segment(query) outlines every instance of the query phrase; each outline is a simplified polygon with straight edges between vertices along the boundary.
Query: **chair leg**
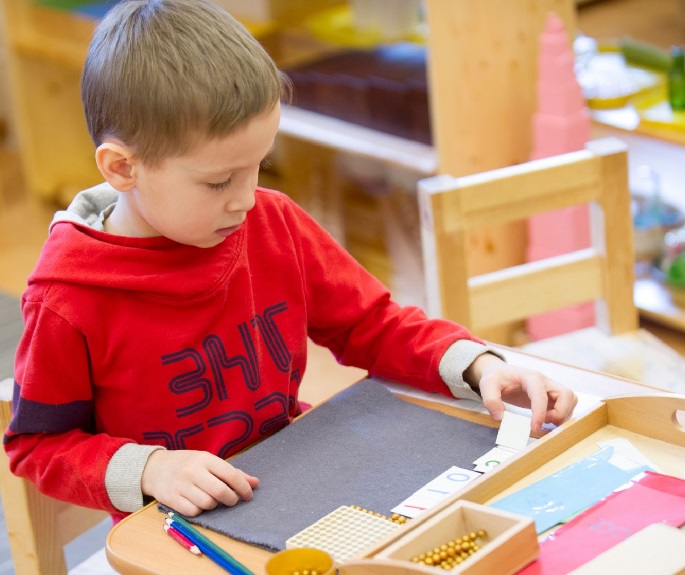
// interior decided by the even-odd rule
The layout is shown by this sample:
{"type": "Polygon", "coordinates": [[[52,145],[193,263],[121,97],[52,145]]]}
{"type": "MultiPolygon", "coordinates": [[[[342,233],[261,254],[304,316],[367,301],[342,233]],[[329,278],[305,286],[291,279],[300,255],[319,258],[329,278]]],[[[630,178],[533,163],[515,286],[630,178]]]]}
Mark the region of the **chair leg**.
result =
{"type": "Polygon", "coordinates": [[[24,575],[66,575],[67,571],[54,508],[55,502],[40,494],[34,487],[24,480],[10,474],[4,450],[0,452],[0,488],[12,556],[16,573],[24,575]]]}
{"type": "MultiPolygon", "coordinates": [[[[65,562],[61,535],[58,531],[57,518],[57,507],[60,503],[42,495],[30,482],[15,476],[10,472],[8,458],[4,450],[0,446],[0,490],[12,556],[16,573],[23,575],[66,575],[67,571],[65,562]]],[[[11,385],[11,380],[3,380],[0,384],[3,395],[0,401],[0,429],[4,430],[10,419],[10,403],[5,396],[11,385]]]]}

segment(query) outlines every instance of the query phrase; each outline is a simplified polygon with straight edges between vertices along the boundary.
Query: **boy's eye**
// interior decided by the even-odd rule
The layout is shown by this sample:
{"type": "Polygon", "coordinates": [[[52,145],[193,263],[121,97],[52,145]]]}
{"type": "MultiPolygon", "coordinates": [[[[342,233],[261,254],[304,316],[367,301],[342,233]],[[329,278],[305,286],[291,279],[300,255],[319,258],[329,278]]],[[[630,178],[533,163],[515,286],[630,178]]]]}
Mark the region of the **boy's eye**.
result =
{"type": "Polygon", "coordinates": [[[229,187],[231,183],[231,179],[229,177],[229,179],[223,182],[215,183],[207,183],[207,185],[210,189],[215,190],[221,190],[225,189],[229,187]]]}

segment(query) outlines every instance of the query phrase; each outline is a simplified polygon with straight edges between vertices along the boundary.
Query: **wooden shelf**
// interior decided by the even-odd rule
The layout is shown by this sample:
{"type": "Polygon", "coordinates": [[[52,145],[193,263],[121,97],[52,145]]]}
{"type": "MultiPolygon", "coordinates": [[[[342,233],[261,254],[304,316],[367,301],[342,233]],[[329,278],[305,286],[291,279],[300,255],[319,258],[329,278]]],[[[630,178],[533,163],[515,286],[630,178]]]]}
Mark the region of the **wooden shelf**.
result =
{"type": "Polygon", "coordinates": [[[669,290],[657,279],[650,277],[643,277],[636,280],[634,292],[634,299],[642,317],[659,324],[685,333],[685,309],[681,308],[674,302],[669,290]]]}
{"type": "Polygon", "coordinates": [[[319,145],[329,149],[378,161],[405,168],[420,175],[434,175],[437,169],[437,154],[433,147],[428,145],[387,134],[341,120],[291,106],[283,106],[280,128],[281,134],[319,145]]]}

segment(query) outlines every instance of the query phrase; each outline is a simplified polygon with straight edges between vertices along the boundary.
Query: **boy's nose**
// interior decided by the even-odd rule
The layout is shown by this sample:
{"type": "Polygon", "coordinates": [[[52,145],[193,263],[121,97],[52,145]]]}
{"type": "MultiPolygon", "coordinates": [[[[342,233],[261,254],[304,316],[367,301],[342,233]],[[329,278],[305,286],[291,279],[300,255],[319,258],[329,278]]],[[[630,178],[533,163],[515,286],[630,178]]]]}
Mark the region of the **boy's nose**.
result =
{"type": "Polygon", "coordinates": [[[251,186],[246,186],[245,189],[240,191],[240,193],[232,197],[226,204],[226,212],[246,212],[253,208],[255,204],[255,188],[251,186]]]}

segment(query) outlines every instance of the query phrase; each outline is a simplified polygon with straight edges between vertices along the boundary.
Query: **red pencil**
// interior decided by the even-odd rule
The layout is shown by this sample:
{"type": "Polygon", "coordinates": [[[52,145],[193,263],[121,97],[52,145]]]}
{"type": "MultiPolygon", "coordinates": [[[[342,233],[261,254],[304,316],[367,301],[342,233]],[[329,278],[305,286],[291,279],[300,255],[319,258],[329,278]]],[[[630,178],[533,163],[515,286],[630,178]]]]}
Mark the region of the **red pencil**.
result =
{"type": "Polygon", "coordinates": [[[198,547],[194,544],[187,538],[181,533],[170,525],[166,524],[165,523],[164,528],[165,532],[186,549],[197,556],[201,556],[202,554],[198,547]]]}

